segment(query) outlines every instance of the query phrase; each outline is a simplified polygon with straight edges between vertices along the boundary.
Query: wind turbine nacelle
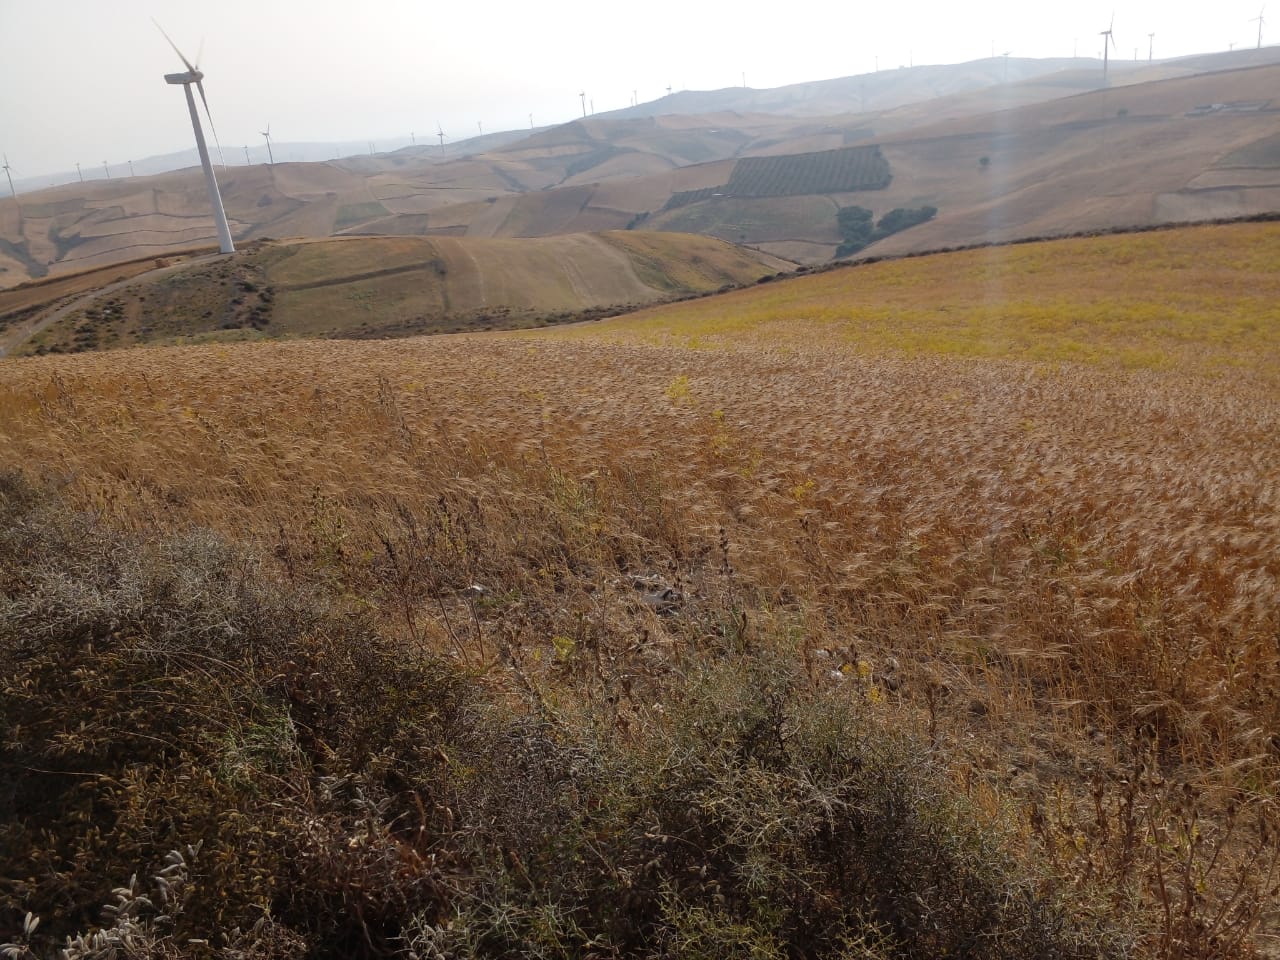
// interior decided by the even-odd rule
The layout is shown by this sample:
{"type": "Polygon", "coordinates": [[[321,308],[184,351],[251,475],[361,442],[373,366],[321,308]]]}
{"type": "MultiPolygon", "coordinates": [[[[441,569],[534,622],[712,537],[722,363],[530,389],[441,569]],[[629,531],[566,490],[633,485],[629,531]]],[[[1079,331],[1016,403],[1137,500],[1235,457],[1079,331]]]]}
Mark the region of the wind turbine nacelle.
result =
{"type": "Polygon", "coordinates": [[[201,82],[203,76],[202,72],[198,71],[190,71],[190,72],[171,74],[166,74],[164,78],[167,83],[175,85],[183,85],[201,82]]]}

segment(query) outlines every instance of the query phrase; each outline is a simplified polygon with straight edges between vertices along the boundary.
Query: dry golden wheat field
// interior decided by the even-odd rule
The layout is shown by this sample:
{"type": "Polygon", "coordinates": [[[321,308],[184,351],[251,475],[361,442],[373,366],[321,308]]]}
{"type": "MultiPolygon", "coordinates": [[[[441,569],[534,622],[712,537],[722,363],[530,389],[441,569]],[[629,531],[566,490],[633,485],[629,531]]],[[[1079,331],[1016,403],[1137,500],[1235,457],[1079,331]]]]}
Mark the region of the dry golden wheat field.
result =
{"type": "Polygon", "coordinates": [[[919,738],[984,814],[1011,827],[1050,888],[1078,894],[1133,933],[1140,956],[1248,956],[1278,948],[1276,794],[1280,749],[1280,225],[1240,225],[983,250],[836,271],[550,333],[358,343],[309,342],[156,349],[6,362],[0,370],[0,461],[63,488],[73,502],[143,532],[203,525],[249,543],[290,576],[317,576],[405,640],[442,651],[479,671],[487,684],[546,683],[565,698],[600,698],[623,730],[661,714],[664,678],[682,670],[713,599],[736,612],[732,629],[744,647],[767,645],[802,664],[812,685],[837,689],[919,738]]]}

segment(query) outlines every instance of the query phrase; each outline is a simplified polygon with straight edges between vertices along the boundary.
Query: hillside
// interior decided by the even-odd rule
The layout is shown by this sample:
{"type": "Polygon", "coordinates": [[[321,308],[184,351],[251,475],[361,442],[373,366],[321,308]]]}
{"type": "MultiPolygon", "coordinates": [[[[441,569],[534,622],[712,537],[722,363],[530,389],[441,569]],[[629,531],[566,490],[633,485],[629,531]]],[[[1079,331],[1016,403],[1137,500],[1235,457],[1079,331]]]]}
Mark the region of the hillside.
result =
{"type": "MultiPolygon", "coordinates": [[[[753,111],[769,99],[759,90],[704,102],[704,113],[607,113],[515,137],[496,136],[445,151],[425,146],[338,161],[228,167],[218,175],[236,240],[343,235],[537,237],[635,228],[705,233],[796,261],[829,261],[841,241],[835,219],[840,206],[861,205],[879,217],[894,209],[933,206],[940,212],[932,224],[895,236],[874,251],[896,252],[1090,229],[1205,219],[1280,210],[1280,177],[1272,145],[1280,130],[1275,52],[1266,50],[1155,64],[1126,65],[1106,90],[1086,61],[1010,63],[1007,83],[1002,58],[936,76],[925,66],[778,92],[776,105],[792,104],[796,115],[753,111]],[[810,170],[835,153],[879,148],[889,176],[873,183],[812,180],[810,170]],[[738,190],[745,168],[769,159],[785,167],[769,190],[738,190]],[[855,104],[851,92],[863,87],[881,92],[855,104]],[[708,193],[695,203],[683,202],[697,190],[708,193]]],[[[199,171],[187,170],[156,176],[68,185],[0,201],[0,287],[196,245],[213,235],[199,171]]]]}
{"type": "MultiPolygon", "coordinates": [[[[30,909],[50,950],[95,921],[104,891],[133,872],[181,887],[168,914],[136,902],[126,916],[160,953],[215,930],[236,930],[234,948],[353,955],[580,955],[661,956],[923,956],[1257,960],[1278,930],[1280,682],[1280,502],[1280,225],[1267,222],[1066,240],[847,267],[586,325],[509,334],[364,342],[231,343],[6,360],[0,386],[0,459],[64,498],[7,479],[0,489],[0,629],[6,721],[26,735],[0,744],[0,772],[22,814],[0,825],[18,860],[0,906],[15,930],[30,909]]],[[[326,276],[321,262],[296,261],[295,284],[326,276]]]]}
{"type": "Polygon", "coordinates": [[[0,293],[0,319],[12,318],[11,330],[0,329],[0,348],[21,353],[91,349],[199,337],[230,339],[269,336],[381,337],[549,324],[748,283],[794,266],[784,261],[707,237],[674,234],[606,233],[519,240],[456,238],[349,238],[286,243],[259,243],[233,259],[203,257],[190,267],[167,266],[90,295],[81,291],[92,286],[77,277],[0,293]]]}

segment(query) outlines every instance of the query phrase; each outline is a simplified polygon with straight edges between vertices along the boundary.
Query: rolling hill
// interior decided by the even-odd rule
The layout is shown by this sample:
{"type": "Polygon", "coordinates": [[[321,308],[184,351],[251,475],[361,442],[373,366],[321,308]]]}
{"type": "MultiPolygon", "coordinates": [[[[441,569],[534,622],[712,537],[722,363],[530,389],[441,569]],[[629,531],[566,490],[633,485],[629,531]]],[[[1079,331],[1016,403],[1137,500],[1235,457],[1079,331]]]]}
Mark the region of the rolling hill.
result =
{"type": "Polygon", "coordinates": [[[169,265],[135,276],[146,264],[99,272],[97,280],[76,276],[0,293],[0,323],[8,319],[9,329],[0,328],[0,349],[18,353],[61,352],[198,338],[241,339],[248,337],[378,337],[551,324],[749,283],[795,265],[706,236],[615,232],[530,239],[420,238],[339,238],[288,243],[258,242],[233,259],[204,256],[187,265],[169,265]]]}
{"type": "MultiPolygon", "coordinates": [[[[230,167],[219,176],[229,218],[237,240],[338,235],[533,237],[630,229],[702,232],[798,261],[830,260],[840,241],[835,218],[840,206],[860,205],[880,216],[898,207],[935,206],[937,219],[874,247],[889,253],[1089,229],[1203,219],[1280,210],[1280,182],[1273,138],[1280,136],[1280,68],[1271,49],[1145,65],[1126,65],[1110,88],[1100,89],[1098,73],[1074,61],[1009,63],[1010,82],[994,78],[1004,61],[981,61],[964,69],[921,67],[770,92],[745,90],[701,100],[673,93],[671,108],[699,105],[700,113],[657,113],[658,106],[595,116],[527,134],[487,138],[472,153],[418,146],[382,155],[324,162],[230,167]],[[883,183],[817,182],[804,172],[831,155],[875,147],[889,167],[883,183]],[[751,166],[768,158],[791,172],[768,189],[739,189],[751,166]],[[865,101],[850,91],[880,90],[865,101]]],[[[198,170],[69,185],[0,201],[0,286],[192,246],[213,235],[198,170]]]]}

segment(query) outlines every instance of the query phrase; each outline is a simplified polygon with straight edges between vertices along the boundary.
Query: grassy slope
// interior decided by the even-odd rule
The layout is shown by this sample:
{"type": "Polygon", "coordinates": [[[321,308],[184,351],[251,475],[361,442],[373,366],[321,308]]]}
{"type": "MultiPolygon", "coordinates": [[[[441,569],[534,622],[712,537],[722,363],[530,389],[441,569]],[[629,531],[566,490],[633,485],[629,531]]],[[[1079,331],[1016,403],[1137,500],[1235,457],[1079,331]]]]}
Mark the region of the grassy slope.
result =
{"type": "MultiPolygon", "coordinates": [[[[608,730],[664,730],[675,681],[716,655],[739,661],[765,650],[796,667],[791,684],[846,698],[881,723],[917,732],[981,817],[1004,818],[1043,874],[1038,888],[1069,897],[1077,916],[1103,917],[1145,957],[1247,957],[1246,935],[1276,917],[1267,875],[1275,862],[1279,658],[1276,654],[1280,390],[1274,225],[1244,225],[980,251],[832,272],[576,329],[510,337],[419,339],[392,344],[306,343],[217,346],[12,361],[0,390],[0,459],[69,481],[66,494],[122,524],[149,530],[198,522],[255,544],[295,575],[310,569],[340,596],[357,598],[384,628],[484,670],[491,685],[531,683],[561,717],[583,706],[608,730]],[[657,582],[677,585],[679,600],[649,596],[657,582]]],[[[799,788],[809,775],[752,768],[729,791],[799,788]]],[[[775,851],[729,871],[742,882],[772,876],[775,851]]],[[[737,922],[776,930],[768,915],[729,901],[737,922]]],[[[790,824],[793,813],[751,813],[743,823],[790,824]]],[[[802,767],[827,755],[789,752],[785,722],[777,744],[802,767]]],[[[691,808],[714,816],[725,801],[704,793],[691,808]]]]}
{"type": "Polygon", "coordinates": [[[642,304],[667,297],[713,291],[727,284],[741,284],[788,267],[782,261],[706,237],[681,235],[601,234],[523,240],[455,238],[363,238],[263,246],[238,257],[150,283],[144,281],[110,298],[108,317],[78,310],[27,343],[22,351],[122,346],[211,334],[232,340],[250,336],[371,336],[534,325],[588,311],[642,304]]]}
{"type": "Polygon", "coordinates": [[[719,298],[645,310],[583,334],[575,330],[565,335],[696,345],[749,342],[800,345],[816,336],[865,354],[912,355],[1083,361],[1130,368],[1176,369],[1223,375],[1255,374],[1274,384],[1280,377],[1276,340],[1280,324],[1280,223],[1199,227],[991,248],[865,265],[753,288],[719,298]]]}

